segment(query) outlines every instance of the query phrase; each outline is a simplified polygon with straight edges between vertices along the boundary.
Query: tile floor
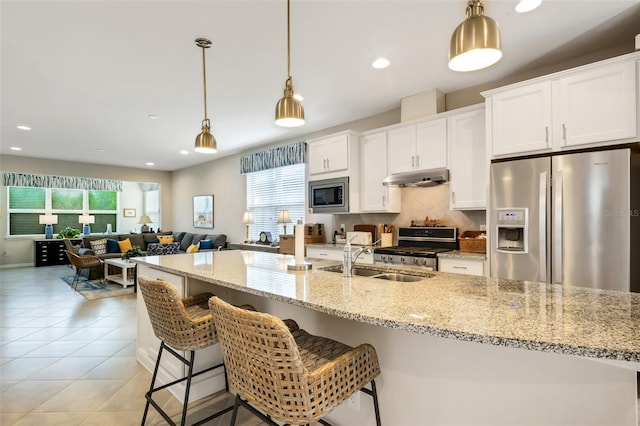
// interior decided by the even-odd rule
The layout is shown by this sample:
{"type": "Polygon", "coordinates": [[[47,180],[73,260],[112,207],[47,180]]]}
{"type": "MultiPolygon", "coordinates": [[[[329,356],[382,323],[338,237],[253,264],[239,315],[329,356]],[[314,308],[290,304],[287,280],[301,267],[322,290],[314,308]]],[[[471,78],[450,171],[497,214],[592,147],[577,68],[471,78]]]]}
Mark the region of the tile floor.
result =
{"type": "MultiPolygon", "coordinates": [[[[144,394],[148,388],[152,376],[135,360],[136,318],[136,295],[131,295],[88,301],[59,278],[74,272],[65,266],[33,267],[0,270],[0,425],[139,425],[145,405],[144,394]]],[[[221,393],[191,404],[188,422],[190,424],[232,403],[234,398],[229,394],[221,393]]],[[[177,400],[165,390],[157,394],[165,409],[178,421],[181,406],[177,400]]],[[[252,426],[262,424],[256,417],[241,408],[237,424],[252,426]]],[[[151,408],[147,425],[162,425],[167,423],[151,408]]],[[[206,424],[212,425],[229,425],[229,413],[206,424]]]]}
{"type": "MultiPolygon", "coordinates": [[[[136,317],[136,295],[131,295],[88,301],[59,279],[74,272],[65,266],[52,267],[4,269],[0,273],[0,425],[139,425],[145,405],[144,394],[148,389],[152,375],[139,365],[135,359],[136,317]]],[[[188,425],[234,402],[230,394],[220,393],[191,404],[188,425]]],[[[160,391],[157,398],[177,423],[181,407],[180,403],[166,391],[160,391]]],[[[236,424],[244,426],[262,425],[261,421],[241,408],[236,424]]],[[[147,425],[164,425],[164,420],[151,408],[147,425]]],[[[229,425],[230,413],[208,423],[210,425],[229,425]]]]}

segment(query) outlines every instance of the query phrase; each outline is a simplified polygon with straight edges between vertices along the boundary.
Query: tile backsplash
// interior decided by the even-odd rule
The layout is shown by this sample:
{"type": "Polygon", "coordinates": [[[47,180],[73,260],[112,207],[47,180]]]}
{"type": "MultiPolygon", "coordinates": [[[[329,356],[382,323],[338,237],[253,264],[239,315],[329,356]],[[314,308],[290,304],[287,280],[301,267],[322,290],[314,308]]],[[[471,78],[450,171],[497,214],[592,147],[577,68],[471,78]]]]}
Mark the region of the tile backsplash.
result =
{"type": "MultiPolygon", "coordinates": [[[[327,229],[327,242],[331,241],[334,229],[339,231],[341,223],[345,225],[345,231],[352,231],[355,224],[390,224],[396,228],[410,226],[412,220],[423,221],[427,215],[431,219],[441,219],[446,226],[454,226],[458,228],[459,233],[469,230],[479,230],[481,225],[486,225],[486,216],[484,210],[456,211],[449,209],[449,184],[444,184],[432,187],[410,187],[402,188],[402,204],[401,213],[391,214],[382,213],[370,214],[339,214],[333,215],[333,223],[326,225],[331,225],[333,229],[327,229]]],[[[397,231],[393,242],[397,242],[397,231]]]]}

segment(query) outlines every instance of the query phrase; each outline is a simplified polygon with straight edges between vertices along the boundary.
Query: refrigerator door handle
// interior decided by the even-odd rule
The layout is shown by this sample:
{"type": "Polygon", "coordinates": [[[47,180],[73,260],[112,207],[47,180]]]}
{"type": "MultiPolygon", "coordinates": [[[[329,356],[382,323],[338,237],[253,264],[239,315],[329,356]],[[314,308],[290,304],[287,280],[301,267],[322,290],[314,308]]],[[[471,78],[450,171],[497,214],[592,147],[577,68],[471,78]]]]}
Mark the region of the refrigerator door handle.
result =
{"type": "Polygon", "coordinates": [[[563,175],[561,169],[554,172],[553,188],[554,192],[554,232],[553,239],[554,243],[553,252],[554,259],[552,271],[553,271],[553,284],[561,284],[563,275],[563,175]]]}
{"type": "Polygon", "coordinates": [[[539,260],[541,281],[546,282],[548,281],[547,269],[546,236],[547,187],[547,172],[540,172],[539,179],[539,260]]]}

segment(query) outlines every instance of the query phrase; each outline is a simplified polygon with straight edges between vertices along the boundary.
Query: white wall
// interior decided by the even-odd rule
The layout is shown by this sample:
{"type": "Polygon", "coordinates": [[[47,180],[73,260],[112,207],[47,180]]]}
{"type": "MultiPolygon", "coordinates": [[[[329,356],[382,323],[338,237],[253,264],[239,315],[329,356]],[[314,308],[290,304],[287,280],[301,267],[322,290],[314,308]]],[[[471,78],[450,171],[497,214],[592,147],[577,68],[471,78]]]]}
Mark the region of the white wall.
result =
{"type": "MultiPolygon", "coordinates": [[[[155,182],[161,184],[161,203],[163,214],[163,224],[166,229],[171,229],[173,218],[171,204],[172,193],[171,186],[171,173],[160,171],[119,167],[93,164],[14,156],[0,155],[0,173],[7,172],[15,172],[98,178],[123,180],[127,189],[131,189],[128,182],[145,182],[155,182]]],[[[2,210],[2,216],[0,222],[0,234],[2,238],[2,247],[0,251],[0,267],[27,266],[34,264],[34,248],[33,237],[8,237],[7,191],[3,180],[0,189],[0,206],[2,210]]],[[[136,205],[137,214],[136,223],[142,210],[142,193],[138,188],[139,200],[127,199],[121,199],[121,207],[131,207],[127,203],[132,203],[136,205]]],[[[129,232],[135,225],[124,221],[120,227],[120,232],[129,232]]],[[[103,231],[91,229],[94,232],[103,231]]]]}

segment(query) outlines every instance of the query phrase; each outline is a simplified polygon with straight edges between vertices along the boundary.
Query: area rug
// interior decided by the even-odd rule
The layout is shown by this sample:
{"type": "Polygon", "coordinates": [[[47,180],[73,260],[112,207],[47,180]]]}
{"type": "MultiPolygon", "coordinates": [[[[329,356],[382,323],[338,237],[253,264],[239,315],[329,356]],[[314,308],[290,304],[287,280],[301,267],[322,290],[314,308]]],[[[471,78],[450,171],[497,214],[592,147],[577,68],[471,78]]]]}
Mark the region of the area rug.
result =
{"type": "MultiPolygon", "coordinates": [[[[135,288],[131,285],[126,288],[119,284],[112,283],[107,281],[106,284],[101,280],[89,280],[84,277],[80,277],[76,287],[77,291],[88,300],[92,300],[104,298],[120,296],[133,293],[135,288]]],[[[60,278],[73,289],[73,276],[66,276],[60,278]]]]}

